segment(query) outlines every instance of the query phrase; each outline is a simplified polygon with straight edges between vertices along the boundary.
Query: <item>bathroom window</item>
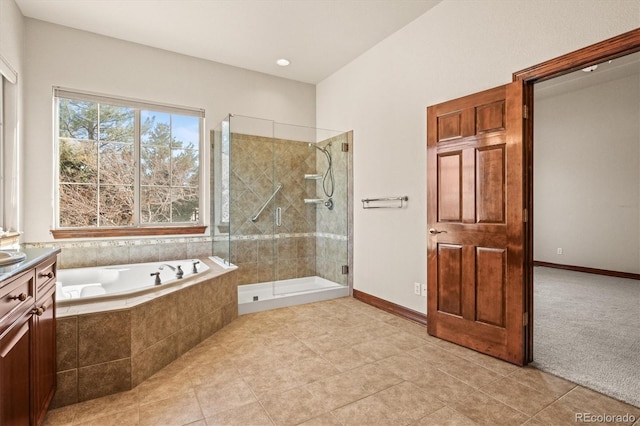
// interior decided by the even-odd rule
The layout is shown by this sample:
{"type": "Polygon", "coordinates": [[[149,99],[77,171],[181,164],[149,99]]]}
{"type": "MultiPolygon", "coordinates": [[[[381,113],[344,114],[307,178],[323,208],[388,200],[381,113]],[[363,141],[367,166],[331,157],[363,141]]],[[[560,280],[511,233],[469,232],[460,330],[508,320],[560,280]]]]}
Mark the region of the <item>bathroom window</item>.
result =
{"type": "Polygon", "coordinates": [[[0,54],[0,225],[3,229],[0,234],[4,231],[17,232],[20,228],[18,211],[19,199],[18,189],[20,172],[18,157],[18,107],[17,84],[18,74],[4,57],[0,54]]]}
{"type": "Polygon", "coordinates": [[[165,233],[199,233],[190,226],[202,226],[201,214],[203,201],[201,180],[202,170],[202,133],[204,110],[152,104],[144,102],[82,93],[56,88],[54,92],[56,111],[56,145],[58,157],[57,190],[57,228],[53,233],[56,238],[88,236],[87,230],[98,229],[105,236],[104,229],[111,229],[114,236],[165,233]]]}

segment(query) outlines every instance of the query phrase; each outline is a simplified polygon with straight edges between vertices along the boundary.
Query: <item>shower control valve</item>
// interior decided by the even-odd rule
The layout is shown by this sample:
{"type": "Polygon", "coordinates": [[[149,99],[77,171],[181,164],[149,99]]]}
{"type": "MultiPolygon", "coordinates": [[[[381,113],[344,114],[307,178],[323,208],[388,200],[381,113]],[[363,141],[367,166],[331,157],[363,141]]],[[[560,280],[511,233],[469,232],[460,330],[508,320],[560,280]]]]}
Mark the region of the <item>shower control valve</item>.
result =
{"type": "Polygon", "coordinates": [[[334,203],[331,197],[324,202],[325,208],[326,206],[329,210],[333,210],[334,206],[334,203]]]}
{"type": "Polygon", "coordinates": [[[183,277],[184,273],[182,269],[181,270],[181,265],[177,265],[176,276],[176,278],[181,279],[183,277]]]}
{"type": "Polygon", "coordinates": [[[192,273],[198,273],[197,265],[201,262],[199,261],[193,261],[193,266],[192,273]]]}

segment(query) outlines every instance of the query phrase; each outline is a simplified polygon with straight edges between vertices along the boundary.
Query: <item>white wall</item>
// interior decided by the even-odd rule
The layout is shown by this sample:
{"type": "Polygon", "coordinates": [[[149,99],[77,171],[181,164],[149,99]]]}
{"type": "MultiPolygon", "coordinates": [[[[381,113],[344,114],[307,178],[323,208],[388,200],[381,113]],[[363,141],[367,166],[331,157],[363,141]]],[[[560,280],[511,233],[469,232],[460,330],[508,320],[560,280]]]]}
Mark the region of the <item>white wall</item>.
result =
{"type": "Polygon", "coordinates": [[[363,210],[357,203],[354,215],[354,288],[420,312],[426,312],[425,298],[413,295],[413,283],[426,281],[426,106],[510,82],[513,72],[597,42],[640,26],[640,1],[624,1],[567,0],[469,1],[446,0],[317,85],[317,126],[354,130],[354,197],[357,202],[360,198],[390,195],[409,195],[409,207],[405,210],[363,210]]]}
{"type": "Polygon", "coordinates": [[[545,91],[536,92],[534,130],[534,259],[540,261],[640,274],[640,75],[635,74],[581,89],[545,96],[545,91]],[[563,254],[557,254],[557,248],[562,248],[563,254]]]}
{"type": "Polygon", "coordinates": [[[315,126],[315,89],[313,85],[297,82],[194,58],[27,18],[25,32],[26,55],[25,60],[26,81],[25,100],[25,155],[28,160],[25,183],[25,217],[24,242],[48,242],[53,240],[49,232],[53,223],[53,180],[54,169],[52,124],[52,87],[56,86],[177,105],[205,108],[207,135],[227,113],[232,113],[270,119],[280,122],[309,126],[315,126]]]}
{"type": "Polygon", "coordinates": [[[15,231],[21,230],[22,226],[21,198],[22,194],[21,188],[23,172],[22,162],[23,152],[23,91],[25,86],[23,70],[24,42],[23,34],[24,24],[24,19],[14,0],[0,0],[0,54],[11,69],[17,73],[17,84],[6,83],[4,87],[4,143],[2,157],[4,169],[2,183],[4,192],[0,207],[3,211],[4,224],[0,224],[8,230],[15,231]]]}
{"type": "Polygon", "coordinates": [[[4,0],[0,2],[0,53],[11,65],[17,71],[21,71],[22,65],[23,43],[23,17],[19,9],[13,0],[4,0]]]}

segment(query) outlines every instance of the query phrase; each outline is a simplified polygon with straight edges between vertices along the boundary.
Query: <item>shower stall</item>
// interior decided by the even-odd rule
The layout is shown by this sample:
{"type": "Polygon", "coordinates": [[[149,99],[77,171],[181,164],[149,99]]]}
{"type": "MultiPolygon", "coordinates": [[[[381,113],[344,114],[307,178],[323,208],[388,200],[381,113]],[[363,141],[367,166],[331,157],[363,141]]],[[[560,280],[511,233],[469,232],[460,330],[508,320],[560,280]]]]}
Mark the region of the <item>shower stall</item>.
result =
{"type": "Polygon", "coordinates": [[[238,267],[238,283],[239,313],[243,314],[281,307],[350,295],[351,286],[349,271],[352,260],[350,237],[352,231],[351,162],[352,133],[289,125],[268,120],[229,114],[212,133],[212,221],[213,253],[223,264],[232,264],[238,267]]]}

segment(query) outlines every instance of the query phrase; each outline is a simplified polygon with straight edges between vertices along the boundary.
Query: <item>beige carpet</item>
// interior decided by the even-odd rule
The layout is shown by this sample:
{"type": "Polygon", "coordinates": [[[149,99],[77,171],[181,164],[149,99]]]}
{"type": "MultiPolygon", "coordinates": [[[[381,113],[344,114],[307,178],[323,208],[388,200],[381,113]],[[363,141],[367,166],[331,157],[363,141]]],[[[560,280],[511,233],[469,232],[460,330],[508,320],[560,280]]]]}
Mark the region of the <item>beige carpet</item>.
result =
{"type": "Polygon", "coordinates": [[[634,405],[640,407],[640,281],[540,267],[535,267],[534,272],[534,365],[541,369],[634,405]]]}

